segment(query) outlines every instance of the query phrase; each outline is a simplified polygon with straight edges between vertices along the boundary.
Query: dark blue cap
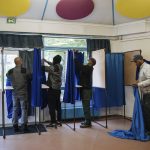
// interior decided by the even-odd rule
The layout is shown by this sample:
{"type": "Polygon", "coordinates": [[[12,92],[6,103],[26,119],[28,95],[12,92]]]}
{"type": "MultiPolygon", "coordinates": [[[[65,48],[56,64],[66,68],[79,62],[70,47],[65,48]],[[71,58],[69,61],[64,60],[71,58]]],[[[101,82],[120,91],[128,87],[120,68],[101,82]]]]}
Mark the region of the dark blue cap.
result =
{"type": "Polygon", "coordinates": [[[138,60],[143,60],[143,57],[140,55],[134,55],[132,61],[130,62],[134,62],[138,60]]]}

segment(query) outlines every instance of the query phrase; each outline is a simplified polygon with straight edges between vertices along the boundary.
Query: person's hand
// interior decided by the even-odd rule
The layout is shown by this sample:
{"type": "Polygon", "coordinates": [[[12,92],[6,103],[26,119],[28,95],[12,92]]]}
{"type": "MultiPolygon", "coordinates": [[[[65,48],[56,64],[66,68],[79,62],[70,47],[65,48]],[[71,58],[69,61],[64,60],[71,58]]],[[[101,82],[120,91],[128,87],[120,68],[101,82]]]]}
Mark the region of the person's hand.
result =
{"type": "Polygon", "coordinates": [[[47,62],[47,60],[43,58],[43,61],[46,62],[47,62]]]}
{"type": "Polygon", "coordinates": [[[47,64],[48,61],[47,60],[43,58],[42,61],[43,65],[45,61],[47,64]]]}
{"type": "Polygon", "coordinates": [[[75,49],[73,49],[74,54],[75,53],[79,53],[79,50],[75,49]]]}
{"type": "Polygon", "coordinates": [[[133,84],[131,85],[134,87],[138,87],[139,80],[138,82],[138,80],[133,84]]]}
{"type": "Polygon", "coordinates": [[[1,53],[3,53],[4,49],[4,47],[1,48],[1,53]]]}

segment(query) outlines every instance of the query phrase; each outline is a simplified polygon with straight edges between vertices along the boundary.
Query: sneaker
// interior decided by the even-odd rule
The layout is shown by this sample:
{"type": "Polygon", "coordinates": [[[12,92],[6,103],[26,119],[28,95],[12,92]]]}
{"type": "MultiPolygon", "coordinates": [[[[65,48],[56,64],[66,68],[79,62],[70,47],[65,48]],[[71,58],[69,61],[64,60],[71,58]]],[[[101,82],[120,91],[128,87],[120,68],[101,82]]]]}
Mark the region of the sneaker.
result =
{"type": "Polygon", "coordinates": [[[45,126],[48,127],[53,127],[57,128],[57,124],[55,123],[51,123],[48,125],[45,126]]]}
{"type": "Polygon", "coordinates": [[[13,125],[14,131],[15,133],[19,132],[19,129],[18,124],[14,124],[16,125],[13,125]]]}
{"type": "Polygon", "coordinates": [[[80,128],[89,128],[93,125],[90,124],[84,123],[80,125],[80,128]]]}
{"type": "Polygon", "coordinates": [[[83,125],[87,122],[84,121],[80,123],[82,124],[80,125],[83,125]]]}
{"type": "Polygon", "coordinates": [[[62,123],[59,121],[57,121],[57,124],[58,126],[62,126],[62,123]]]}
{"type": "Polygon", "coordinates": [[[27,124],[23,124],[22,127],[22,129],[23,133],[27,133],[29,131],[28,128],[27,124]]]}

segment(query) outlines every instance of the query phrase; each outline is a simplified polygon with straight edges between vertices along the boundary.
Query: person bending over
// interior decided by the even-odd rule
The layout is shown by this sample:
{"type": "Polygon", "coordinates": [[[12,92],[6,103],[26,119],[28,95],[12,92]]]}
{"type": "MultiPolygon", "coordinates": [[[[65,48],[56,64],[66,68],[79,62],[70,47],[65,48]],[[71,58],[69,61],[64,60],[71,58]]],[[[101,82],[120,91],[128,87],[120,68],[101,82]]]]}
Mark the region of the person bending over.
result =
{"type": "Polygon", "coordinates": [[[143,114],[145,127],[146,131],[150,133],[150,64],[145,63],[143,57],[140,55],[136,55],[134,56],[132,61],[136,64],[136,66],[140,68],[139,74],[139,78],[136,84],[135,85],[139,87],[141,92],[142,102],[141,100],[143,114]]]}

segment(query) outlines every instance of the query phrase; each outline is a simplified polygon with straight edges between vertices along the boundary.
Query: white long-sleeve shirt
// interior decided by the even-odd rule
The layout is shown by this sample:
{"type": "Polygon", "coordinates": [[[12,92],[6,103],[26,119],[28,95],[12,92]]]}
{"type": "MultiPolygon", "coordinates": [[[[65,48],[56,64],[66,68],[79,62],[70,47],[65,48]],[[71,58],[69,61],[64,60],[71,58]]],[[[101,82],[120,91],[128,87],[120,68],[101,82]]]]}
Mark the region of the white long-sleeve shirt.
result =
{"type": "Polygon", "coordinates": [[[150,64],[148,64],[144,62],[141,66],[140,68],[139,77],[139,81],[138,86],[140,87],[141,91],[143,94],[148,93],[150,93],[150,64]]]}

